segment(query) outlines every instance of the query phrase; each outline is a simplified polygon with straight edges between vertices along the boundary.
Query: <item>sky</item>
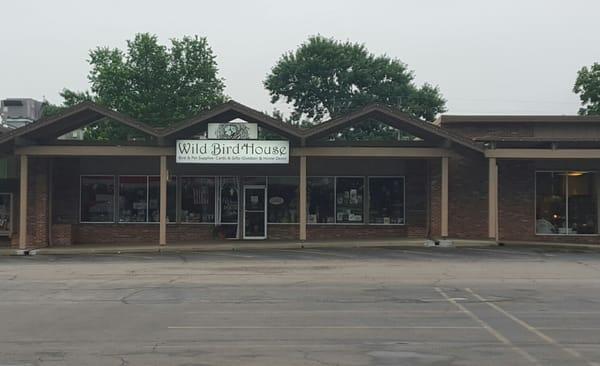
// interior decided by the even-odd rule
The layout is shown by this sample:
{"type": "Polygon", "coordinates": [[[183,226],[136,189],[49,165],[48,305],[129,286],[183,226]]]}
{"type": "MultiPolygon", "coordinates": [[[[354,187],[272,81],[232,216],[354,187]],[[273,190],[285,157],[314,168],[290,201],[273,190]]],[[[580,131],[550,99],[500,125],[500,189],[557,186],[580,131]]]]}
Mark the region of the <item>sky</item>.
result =
{"type": "Polygon", "coordinates": [[[163,43],[187,35],[205,36],[217,57],[220,75],[225,79],[227,95],[237,101],[262,111],[271,111],[270,97],[261,82],[283,53],[293,50],[310,36],[316,34],[365,44],[371,52],[396,58],[407,64],[414,73],[418,84],[426,82],[438,85],[447,102],[448,114],[576,114],[580,100],[571,90],[580,67],[600,61],[600,0],[361,0],[255,0],[251,1],[115,0],[2,1],[0,8],[0,98],[17,97],[45,98],[53,103],[60,103],[59,91],[64,88],[86,91],[89,67],[87,61],[89,50],[99,46],[124,48],[126,41],[139,32],[155,33],[163,43]]]}

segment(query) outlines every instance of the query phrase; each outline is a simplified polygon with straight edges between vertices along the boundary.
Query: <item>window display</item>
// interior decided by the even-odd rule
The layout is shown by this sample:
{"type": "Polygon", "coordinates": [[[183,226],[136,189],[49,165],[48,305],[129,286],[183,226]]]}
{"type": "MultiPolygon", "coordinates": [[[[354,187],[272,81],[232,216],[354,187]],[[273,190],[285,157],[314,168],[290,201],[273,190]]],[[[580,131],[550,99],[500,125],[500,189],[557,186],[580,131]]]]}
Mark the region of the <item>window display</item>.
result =
{"type": "Polygon", "coordinates": [[[570,172],[536,172],[536,234],[557,234],[561,235],[578,234],[598,234],[597,198],[596,177],[594,173],[588,172],[568,171],[570,172]]]}
{"type": "Polygon", "coordinates": [[[308,212],[307,223],[311,224],[316,223],[335,223],[334,206],[334,191],[335,179],[332,177],[308,177],[307,182],[308,212]]]}
{"type": "Polygon", "coordinates": [[[114,222],[114,176],[81,176],[81,203],[80,222],[114,222]]]}
{"type": "Polygon", "coordinates": [[[0,193],[0,235],[8,235],[11,229],[11,210],[12,212],[11,199],[12,197],[10,193],[0,193]]]}
{"type": "Polygon", "coordinates": [[[268,223],[298,223],[298,193],[299,177],[268,177],[268,223]]]}
{"type": "MultiPolygon", "coordinates": [[[[148,212],[149,222],[160,222],[160,176],[150,176],[148,186],[149,192],[148,197],[148,212]]],[[[171,223],[176,222],[176,177],[174,176],[167,181],[167,222],[171,223]]]]}
{"type": "Polygon", "coordinates": [[[338,177],[336,180],[336,223],[363,223],[363,205],[364,177],[338,177]]]}
{"type": "Polygon", "coordinates": [[[148,220],[147,214],[148,210],[148,176],[119,176],[119,222],[147,222],[148,220]]]}
{"type": "Polygon", "coordinates": [[[404,224],[404,179],[401,177],[377,177],[375,178],[369,178],[369,223],[376,224],[404,224]]]}
{"type": "Polygon", "coordinates": [[[215,223],[215,177],[181,177],[181,202],[180,221],[191,223],[215,223]]]}

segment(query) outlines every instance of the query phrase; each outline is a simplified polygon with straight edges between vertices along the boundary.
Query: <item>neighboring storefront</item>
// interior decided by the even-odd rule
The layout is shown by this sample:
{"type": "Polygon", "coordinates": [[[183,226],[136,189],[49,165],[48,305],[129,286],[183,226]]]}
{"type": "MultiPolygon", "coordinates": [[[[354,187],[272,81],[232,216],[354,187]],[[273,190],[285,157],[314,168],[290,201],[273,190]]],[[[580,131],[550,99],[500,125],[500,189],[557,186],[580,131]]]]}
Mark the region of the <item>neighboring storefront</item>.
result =
{"type": "Polygon", "coordinates": [[[438,239],[442,238],[511,241],[562,241],[599,243],[598,199],[600,150],[600,119],[589,117],[565,117],[559,122],[549,118],[444,116],[434,124],[412,119],[393,109],[376,104],[308,129],[300,129],[231,101],[208,112],[161,131],[92,103],[83,103],[55,116],[0,136],[0,148],[7,159],[18,161],[18,176],[0,196],[0,222],[14,245],[26,248],[52,245],[204,242],[218,240],[352,240],[386,238],[438,239]],[[61,139],[66,133],[107,118],[127,126],[134,138],[111,144],[61,139]],[[376,120],[387,125],[396,139],[345,138],[356,126],[376,120]]]}

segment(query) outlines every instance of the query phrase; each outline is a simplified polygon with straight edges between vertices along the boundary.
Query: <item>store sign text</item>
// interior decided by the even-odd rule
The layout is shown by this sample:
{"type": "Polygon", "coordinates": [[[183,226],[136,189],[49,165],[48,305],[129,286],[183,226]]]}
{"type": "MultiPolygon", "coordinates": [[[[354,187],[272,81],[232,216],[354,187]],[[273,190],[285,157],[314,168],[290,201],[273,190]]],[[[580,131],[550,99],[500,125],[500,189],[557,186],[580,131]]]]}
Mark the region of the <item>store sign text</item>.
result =
{"type": "Polygon", "coordinates": [[[215,164],[289,164],[289,141],[269,140],[178,140],[176,144],[176,163],[215,164]]]}

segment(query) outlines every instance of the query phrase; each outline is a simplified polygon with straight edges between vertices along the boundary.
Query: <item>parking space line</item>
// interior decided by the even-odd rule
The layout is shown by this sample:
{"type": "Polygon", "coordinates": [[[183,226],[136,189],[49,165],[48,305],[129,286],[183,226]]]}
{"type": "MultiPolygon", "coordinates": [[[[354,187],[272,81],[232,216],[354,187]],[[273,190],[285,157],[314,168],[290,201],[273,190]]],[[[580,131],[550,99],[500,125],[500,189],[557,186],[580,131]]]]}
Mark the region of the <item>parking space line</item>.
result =
{"type": "Polygon", "coordinates": [[[458,310],[396,310],[398,309],[390,310],[349,310],[347,309],[333,310],[315,309],[313,310],[267,310],[261,311],[243,310],[221,311],[186,311],[185,314],[238,314],[242,313],[259,314],[279,314],[310,313],[350,313],[348,314],[357,313],[377,314],[388,313],[398,315],[399,312],[403,314],[455,314],[459,313],[462,314],[462,312],[458,310]]]}
{"type": "Polygon", "coordinates": [[[496,304],[487,300],[473,291],[473,290],[469,288],[464,289],[478,300],[486,304],[515,322],[547,343],[552,345],[560,349],[573,357],[585,362],[590,366],[600,366],[600,363],[589,361],[579,352],[569,347],[564,346],[551,337],[542,332],[537,328],[531,325],[505,310],[496,304]]]}
{"type": "Polygon", "coordinates": [[[435,287],[435,290],[449,302],[454,305],[489,332],[493,336],[502,343],[509,347],[516,353],[520,355],[528,361],[536,365],[542,365],[537,359],[526,351],[521,348],[517,346],[511,341],[490,325],[475,314],[459,303],[453,298],[449,297],[440,287],[435,287]]]}
{"type": "Polygon", "coordinates": [[[402,329],[407,330],[411,329],[418,330],[441,330],[445,329],[454,330],[464,329],[465,330],[482,329],[482,327],[476,326],[168,326],[167,329],[219,329],[230,330],[249,329],[253,330],[260,329],[317,329],[321,330],[326,329],[376,329],[380,330],[383,329],[402,329]]]}

